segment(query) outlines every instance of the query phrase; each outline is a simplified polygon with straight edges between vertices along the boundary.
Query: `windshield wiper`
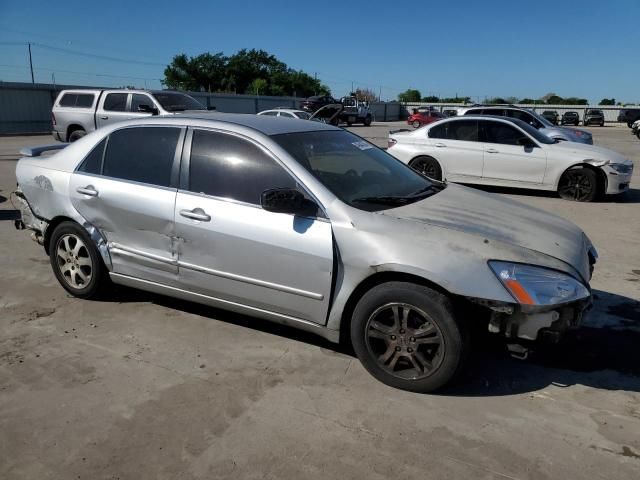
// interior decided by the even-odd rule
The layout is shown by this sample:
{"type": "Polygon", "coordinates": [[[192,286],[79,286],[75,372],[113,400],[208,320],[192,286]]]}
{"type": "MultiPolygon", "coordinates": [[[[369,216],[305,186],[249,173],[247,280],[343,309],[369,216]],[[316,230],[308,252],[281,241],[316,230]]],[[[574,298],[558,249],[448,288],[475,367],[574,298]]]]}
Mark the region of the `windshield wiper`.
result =
{"type": "Polygon", "coordinates": [[[402,196],[379,196],[361,197],[351,200],[355,203],[375,203],[395,205],[404,205],[420,199],[422,199],[434,194],[441,190],[437,188],[433,185],[429,185],[411,194],[402,196]]]}

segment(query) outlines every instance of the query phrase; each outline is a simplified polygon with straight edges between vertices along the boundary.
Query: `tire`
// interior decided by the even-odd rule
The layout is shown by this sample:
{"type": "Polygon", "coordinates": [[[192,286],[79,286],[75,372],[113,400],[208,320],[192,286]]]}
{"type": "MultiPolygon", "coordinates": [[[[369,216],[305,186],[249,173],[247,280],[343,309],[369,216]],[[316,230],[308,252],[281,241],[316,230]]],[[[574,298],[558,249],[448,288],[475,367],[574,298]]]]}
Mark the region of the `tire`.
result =
{"type": "Polygon", "coordinates": [[[50,240],[49,247],[50,262],[54,273],[61,286],[74,296],[85,299],[95,298],[104,292],[110,281],[105,267],[99,254],[85,229],[76,223],[68,221],[60,224],[55,228],[50,240]]]}
{"type": "Polygon", "coordinates": [[[413,169],[426,176],[435,180],[442,181],[442,169],[438,161],[434,158],[430,156],[422,156],[418,157],[411,161],[410,165],[413,169]]]}
{"type": "Polygon", "coordinates": [[[372,117],[369,115],[367,115],[364,120],[364,125],[368,127],[371,125],[372,121],[372,117]]]}
{"type": "Polygon", "coordinates": [[[72,143],[85,136],[86,135],[86,131],[82,129],[72,131],[69,135],[68,140],[69,143],[72,143]]]}
{"type": "Polygon", "coordinates": [[[422,124],[418,121],[416,120],[412,122],[412,126],[416,129],[420,127],[421,125],[422,124]]]}
{"type": "Polygon", "coordinates": [[[628,122],[627,124],[628,128],[632,128],[633,123],[632,122],[628,122]]]}
{"type": "Polygon", "coordinates": [[[563,199],[584,202],[590,202],[595,200],[601,196],[601,188],[595,171],[589,168],[583,167],[568,170],[563,174],[559,182],[558,189],[559,196],[563,199]]]}
{"type": "Polygon", "coordinates": [[[435,391],[453,380],[461,371],[469,349],[467,329],[455,318],[451,302],[445,295],[423,286],[404,282],[389,282],[374,287],[361,298],[354,311],[350,328],[351,338],[354,350],[360,361],[370,374],[386,385],[404,390],[425,393],[435,391]]]}

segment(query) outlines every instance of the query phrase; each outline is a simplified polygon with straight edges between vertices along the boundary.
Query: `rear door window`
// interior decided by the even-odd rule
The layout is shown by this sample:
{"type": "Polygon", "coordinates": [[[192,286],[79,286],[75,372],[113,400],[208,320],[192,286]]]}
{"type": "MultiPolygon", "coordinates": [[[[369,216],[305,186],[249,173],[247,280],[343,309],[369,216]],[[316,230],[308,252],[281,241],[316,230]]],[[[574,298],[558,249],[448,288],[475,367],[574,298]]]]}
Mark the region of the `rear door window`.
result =
{"type": "Polygon", "coordinates": [[[437,124],[429,130],[429,137],[434,138],[463,141],[470,141],[475,142],[479,141],[478,132],[478,121],[474,120],[459,120],[437,124]]]}
{"type": "Polygon", "coordinates": [[[104,153],[106,142],[106,137],[89,153],[78,168],[79,172],[94,174],[101,174],[102,170],[103,155],[104,153]]]}
{"type": "Polygon", "coordinates": [[[111,111],[122,112],[126,111],[127,93],[110,93],[106,95],[103,107],[104,111],[111,111]]]}
{"type": "Polygon", "coordinates": [[[296,181],[282,166],[253,143],[233,135],[222,133],[199,130],[195,130],[193,136],[189,170],[189,190],[196,193],[201,193],[217,197],[226,198],[257,205],[261,205],[261,195],[264,190],[278,188],[296,188],[296,181]]]}
{"type": "Polygon", "coordinates": [[[167,187],[171,184],[171,174],[180,132],[178,127],[133,127],[114,131],[109,137],[104,158],[103,175],[114,178],[167,187]]]}

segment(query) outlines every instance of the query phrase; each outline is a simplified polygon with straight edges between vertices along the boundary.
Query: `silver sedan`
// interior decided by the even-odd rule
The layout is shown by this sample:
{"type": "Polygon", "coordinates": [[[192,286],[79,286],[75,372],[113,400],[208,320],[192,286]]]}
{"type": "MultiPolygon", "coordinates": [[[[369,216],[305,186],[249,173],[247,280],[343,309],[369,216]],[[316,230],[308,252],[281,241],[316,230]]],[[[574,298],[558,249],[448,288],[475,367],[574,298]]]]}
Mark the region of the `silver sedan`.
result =
{"type": "Polygon", "coordinates": [[[423,393],[442,387],[460,371],[477,325],[504,336],[517,354],[534,340],[556,341],[565,330],[578,326],[591,301],[589,282],[597,253],[580,228],[556,216],[487,193],[430,180],[353,133],[325,124],[250,115],[212,114],[129,121],[104,127],[67,146],[27,149],[17,166],[18,196],[22,217],[15,225],[32,230],[32,237],[43,245],[59,283],[74,296],[87,299],[102,294],[114,283],[203,303],[314,332],[334,342],[349,341],[366,369],[384,384],[423,393]],[[60,152],[46,156],[40,154],[56,147],[60,152]]]}

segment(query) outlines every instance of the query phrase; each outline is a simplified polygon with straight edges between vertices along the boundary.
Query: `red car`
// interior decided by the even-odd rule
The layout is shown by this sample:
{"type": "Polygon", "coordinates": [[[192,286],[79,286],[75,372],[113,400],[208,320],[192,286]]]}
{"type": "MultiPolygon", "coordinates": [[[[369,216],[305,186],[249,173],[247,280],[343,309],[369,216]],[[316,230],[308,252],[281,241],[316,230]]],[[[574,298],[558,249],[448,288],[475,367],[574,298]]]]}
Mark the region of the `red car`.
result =
{"type": "Polygon", "coordinates": [[[422,126],[447,117],[440,112],[432,110],[424,111],[416,111],[408,117],[407,123],[411,125],[415,128],[418,128],[422,126]]]}

